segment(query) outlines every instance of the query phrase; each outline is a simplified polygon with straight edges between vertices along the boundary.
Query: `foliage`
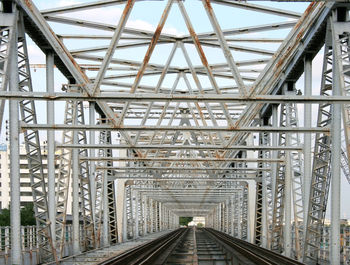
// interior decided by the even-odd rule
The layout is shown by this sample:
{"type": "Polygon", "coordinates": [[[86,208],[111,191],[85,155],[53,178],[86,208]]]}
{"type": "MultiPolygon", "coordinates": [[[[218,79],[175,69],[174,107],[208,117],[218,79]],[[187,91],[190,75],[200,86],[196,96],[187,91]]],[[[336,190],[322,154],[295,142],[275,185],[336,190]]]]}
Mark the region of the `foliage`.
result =
{"type": "Polygon", "coordinates": [[[185,225],[187,226],[189,222],[191,222],[193,219],[193,217],[179,217],[179,224],[181,225],[185,225]]]}
{"type": "Polygon", "coordinates": [[[197,227],[203,227],[205,225],[203,223],[199,223],[198,222],[197,227]]]}
{"type": "Polygon", "coordinates": [[[28,203],[22,208],[21,209],[21,225],[26,226],[32,225],[36,225],[35,215],[34,210],[33,203],[28,203]]]}
{"type": "Polygon", "coordinates": [[[8,209],[2,209],[0,213],[0,226],[9,226],[10,224],[10,210],[8,209]]]}
{"type": "MultiPolygon", "coordinates": [[[[28,203],[23,208],[22,207],[20,212],[21,218],[21,225],[25,226],[34,225],[36,224],[35,216],[33,207],[33,203],[28,203]]],[[[9,208],[7,209],[2,209],[0,213],[0,226],[10,226],[10,210],[9,208]]]]}

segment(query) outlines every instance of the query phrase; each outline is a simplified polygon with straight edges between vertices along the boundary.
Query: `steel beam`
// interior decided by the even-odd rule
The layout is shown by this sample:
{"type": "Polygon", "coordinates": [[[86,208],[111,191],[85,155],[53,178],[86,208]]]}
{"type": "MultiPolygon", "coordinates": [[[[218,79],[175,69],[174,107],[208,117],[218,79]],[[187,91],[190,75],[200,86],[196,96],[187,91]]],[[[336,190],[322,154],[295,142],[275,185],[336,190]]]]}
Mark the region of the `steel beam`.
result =
{"type": "Polygon", "coordinates": [[[93,130],[97,131],[101,130],[122,131],[183,131],[191,131],[214,132],[271,132],[271,133],[275,132],[292,133],[296,132],[303,133],[311,133],[324,132],[329,133],[330,129],[326,127],[309,127],[311,128],[301,127],[298,128],[294,127],[282,127],[284,128],[276,127],[222,127],[224,126],[217,127],[211,126],[213,127],[205,126],[201,127],[187,126],[137,126],[131,125],[127,126],[121,125],[113,127],[113,128],[107,125],[99,125],[95,126],[87,125],[75,125],[57,124],[53,125],[41,124],[34,124],[36,125],[22,123],[21,126],[24,129],[52,130],[64,130],[68,129],[72,130],[85,131],[93,130]]]}
{"type": "MultiPolygon", "coordinates": [[[[338,104],[333,104],[331,140],[332,141],[331,152],[332,157],[331,162],[331,222],[330,241],[331,245],[330,250],[330,260],[331,264],[340,264],[340,218],[341,210],[340,212],[341,192],[341,149],[341,133],[342,111],[342,105],[338,104]]],[[[337,10],[333,10],[333,15],[330,20],[332,33],[333,49],[333,78],[332,95],[342,95],[341,86],[342,68],[340,68],[342,54],[340,37],[343,33],[343,31],[339,31],[335,24],[338,23],[340,8],[337,10]]],[[[348,13],[348,10],[344,11],[348,13]]]]}
{"type": "MultiPolygon", "coordinates": [[[[21,225],[20,208],[20,164],[19,133],[19,105],[17,100],[11,100],[9,103],[9,107],[10,151],[10,168],[11,176],[10,174],[11,198],[10,222],[11,228],[11,264],[18,265],[22,264],[21,254],[22,252],[20,225],[21,225]]],[[[14,36],[11,41],[10,48],[13,50],[9,59],[9,90],[15,92],[19,91],[18,65],[17,42],[18,34],[14,32],[14,36]]],[[[17,30],[17,26],[14,26],[13,30],[17,30]]]]}
{"type": "MultiPolygon", "coordinates": [[[[56,229],[56,204],[55,183],[55,142],[54,131],[47,131],[47,162],[48,194],[48,203],[49,217],[51,229],[51,235],[50,235],[54,248],[56,245],[56,237],[55,233],[56,229]]],[[[54,92],[54,55],[51,53],[46,53],[46,63],[47,67],[46,72],[46,80],[47,92],[51,93],[54,92]]],[[[54,102],[47,102],[47,124],[54,124],[55,122],[54,102]]]]}
{"type": "MultiPolygon", "coordinates": [[[[310,190],[312,170],[311,138],[311,134],[305,132],[304,137],[304,166],[303,189],[303,203],[304,211],[303,215],[304,225],[303,233],[305,236],[306,230],[306,225],[305,225],[307,218],[308,209],[310,194],[310,190]]],[[[309,97],[312,93],[312,59],[310,55],[306,55],[304,59],[304,94],[309,97]]],[[[312,109],[310,104],[304,104],[304,127],[312,126],[312,109]]]]}
{"type": "MultiPolygon", "coordinates": [[[[280,146],[272,146],[244,145],[221,146],[217,145],[185,145],[187,146],[179,145],[167,145],[165,142],[161,145],[138,145],[130,146],[121,144],[117,145],[112,144],[110,145],[96,145],[92,144],[86,145],[68,145],[72,148],[83,148],[96,149],[100,148],[105,149],[129,149],[152,150],[249,150],[253,151],[268,150],[290,150],[301,151],[303,150],[302,146],[286,146],[285,148],[280,146]]],[[[141,160],[146,161],[149,159],[159,159],[164,160],[172,158],[157,157],[141,158],[137,157],[133,158],[119,157],[114,157],[106,159],[113,161],[130,161],[141,160]]],[[[213,161],[239,161],[244,159],[236,158],[186,158],[186,161],[204,161],[208,160],[213,161]]],[[[100,158],[94,157],[81,157],[82,160],[95,160],[100,158]]],[[[69,147],[67,145],[57,143],[57,147],[69,147]]],[[[183,158],[178,158],[177,162],[178,161],[183,161],[183,158]]],[[[250,163],[252,158],[247,158],[250,163]]]]}
{"type": "Polygon", "coordinates": [[[80,101],[90,101],[111,102],[162,102],[195,102],[228,103],[242,103],[242,105],[249,103],[271,103],[278,104],[282,102],[304,104],[338,103],[349,104],[350,100],[350,96],[336,96],[334,95],[325,97],[321,95],[258,95],[245,96],[207,93],[202,95],[169,94],[160,94],[144,93],[140,94],[124,93],[119,93],[103,92],[99,95],[94,96],[90,96],[85,93],[80,93],[72,92],[68,93],[56,92],[24,92],[22,93],[14,91],[0,91],[0,99],[29,99],[41,101],[63,101],[67,100],[80,101]]]}

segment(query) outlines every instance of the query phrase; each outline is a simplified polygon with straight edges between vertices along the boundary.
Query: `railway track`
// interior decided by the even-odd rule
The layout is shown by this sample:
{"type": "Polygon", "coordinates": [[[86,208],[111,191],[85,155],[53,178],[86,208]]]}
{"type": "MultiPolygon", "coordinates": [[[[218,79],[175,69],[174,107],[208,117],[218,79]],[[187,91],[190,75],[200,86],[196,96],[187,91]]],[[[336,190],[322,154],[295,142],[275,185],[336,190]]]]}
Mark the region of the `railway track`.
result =
{"type": "Polygon", "coordinates": [[[209,265],[234,265],[238,264],[243,265],[297,265],[302,263],[288,258],[271,251],[259,247],[242,240],[234,238],[224,233],[208,228],[181,228],[157,239],[125,252],[115,257],[98,264],[101,265],[116,265],[149,264],[156,265],[160,264],[209,265]]]}

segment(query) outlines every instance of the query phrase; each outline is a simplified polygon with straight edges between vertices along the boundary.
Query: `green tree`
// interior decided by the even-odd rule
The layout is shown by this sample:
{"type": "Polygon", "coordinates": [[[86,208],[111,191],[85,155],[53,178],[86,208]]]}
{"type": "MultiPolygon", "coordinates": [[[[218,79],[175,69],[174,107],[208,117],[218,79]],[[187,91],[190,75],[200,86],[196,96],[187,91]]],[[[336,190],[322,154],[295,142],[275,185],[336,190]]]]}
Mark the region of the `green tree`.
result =
{"type": "Polygon", "coordinates": [[[193,217],[179,217],[179,224],[181,225],[185,225],[187,226],[189,222],[191,222],[193,219],[193,217]]]}
{"type": "Polygon", "coordinates": [[[10,209],[6,208],[8,209],[2,209],[0,213],[0,226],[9,226],[10,224],[10,209]]]}
{"type": "MultiPolygon", "coordinates": [[[[29,204],[25,204],[25,206],[21,208],[20,212],[21,220],[21,225],[26,226],[32,225],[36,225],[35,215],[33,205],[33,203],[27,203],[29,204]]],[[[2,209],[0,212],[0,226],[10,226],[10,208],[5,208],[7,209],[2,209]]]]}
{"type": "Polygon", "coordinates": [[[24,204],[26,205],[22,208],[21,209],[21,225],[25,226],[34,225],[36,224],[34,209],[33,203],[27,203],[29,204],[24,204]]]}

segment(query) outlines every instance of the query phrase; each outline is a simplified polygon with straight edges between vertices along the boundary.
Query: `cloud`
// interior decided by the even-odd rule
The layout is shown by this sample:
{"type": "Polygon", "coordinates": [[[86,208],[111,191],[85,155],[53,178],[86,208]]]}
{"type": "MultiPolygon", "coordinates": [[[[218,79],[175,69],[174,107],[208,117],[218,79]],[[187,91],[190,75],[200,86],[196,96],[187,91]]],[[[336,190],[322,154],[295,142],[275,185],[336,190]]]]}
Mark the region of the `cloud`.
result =
{"type": "MultiPolygon", "coordinates": [[[[98,8],[69,13],[69,16],[78,19],[87,20],[95,22],[115,25],[118,23],[123,12],[123,9],[119,7],[110,7],[106,8],[98,8]]],[[[146,21],[138,19],[134,20],[130,18],[127,22],[126,27],[154,32],[156,30],[156,26],[146,21]]],[[[162,32],[168,34],[179,36],[183,35],[185,33],[178,31],[175,27],[169,26],[165,26],[162,32]]],[[[73,0],[61,0],[57,3],[59,7],[74,5],[81,3],[81,2],[73,0]]]]}
{"type": "Polygon", "coordinates": [[[78,4],[82,3],[81,2],[73,0],[60,0],[57,5],[57,6],[61,7],[74,5],[78,4]]]}
{"type": "Polygon", "coordinates": [[[128,27],[132,28],[145,30],[154,32],[155,30],[155,26],[150,23],[146,21],[140,20],[136,19],[138,20],[129,20],[126,25],[126,27],[128,27]]]}
{"type": "MultiPolygon", "coordinates": [[[[127,27],[132,28],[150,31],[153,32],[156,30],[156,26],[146,21],[140,20],[129,20],[126,25],[127,27]]],[[[162,33],[170,34],[172,35],[179,36],[184,35],[184,33],[179,31],[175,28],[174,27],[164,26],[162,33]]]]}
{"type": "Polygon", "coordinates": [[[39,48],[34,44],[28,44],[27,48],[28,50],[29,60],[31,64],[45,64],[46,62],[45,56],[43,52],[42,52],[40,48],[39,48]]]}

